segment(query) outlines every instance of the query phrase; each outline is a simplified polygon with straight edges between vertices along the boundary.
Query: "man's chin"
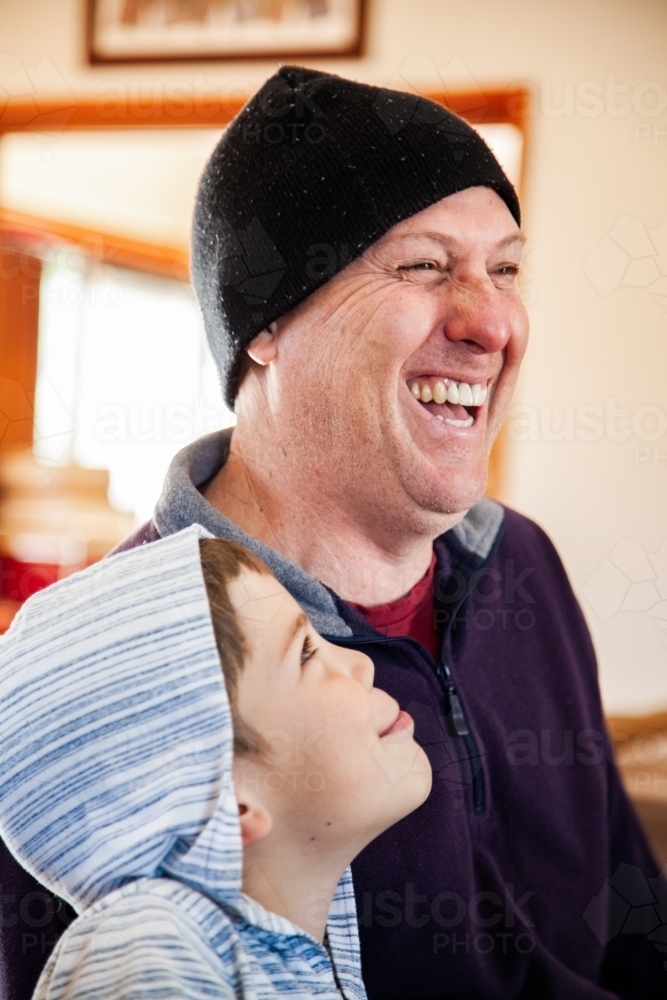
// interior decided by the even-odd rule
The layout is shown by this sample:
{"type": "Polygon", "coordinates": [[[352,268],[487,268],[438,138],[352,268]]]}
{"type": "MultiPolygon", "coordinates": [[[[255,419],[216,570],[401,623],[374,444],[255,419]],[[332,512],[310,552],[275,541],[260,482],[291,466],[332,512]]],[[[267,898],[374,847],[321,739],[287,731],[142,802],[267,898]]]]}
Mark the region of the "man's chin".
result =
{"type": "Polygon", "coordinates": [[[454,518],[452,523],[456,523],[464,514],[482,498],[486,489],[488,470],[486,464],[483,469],[467,470],[460,469],[450,470],[440,474],[413,478],[406,486],[407,491],[418,506],[425,514],[446,519],[454,518]]]}

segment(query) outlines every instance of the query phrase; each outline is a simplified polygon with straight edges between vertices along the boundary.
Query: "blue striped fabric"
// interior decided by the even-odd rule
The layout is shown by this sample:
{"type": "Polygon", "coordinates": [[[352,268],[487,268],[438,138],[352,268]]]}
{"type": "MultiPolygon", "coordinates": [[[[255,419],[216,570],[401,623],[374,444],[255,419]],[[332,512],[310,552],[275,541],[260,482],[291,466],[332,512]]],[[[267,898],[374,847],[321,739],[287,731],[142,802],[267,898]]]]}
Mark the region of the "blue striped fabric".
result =
{"type": "MultiPolygon", "coordinates": [[[[71,902],[80,915],[62,937],[42,975],[35,996],[41,1000],[237,997],[340,998],[328,950],[294,925],[241,893],[242,853],[237,805],[231,779],[233,737],[230,711],[217,653],[199,557],[198,540],[209,533],[196,525],[156,543],[116,555],[37,594],[27,602],[0,643],[0,834],[21,864],[43,884],[71,902]]],[[[340,882],[329,917],[328,936],[336,976],[346,998],[363,999],[354,899],[349,869],[340,882]]]]}

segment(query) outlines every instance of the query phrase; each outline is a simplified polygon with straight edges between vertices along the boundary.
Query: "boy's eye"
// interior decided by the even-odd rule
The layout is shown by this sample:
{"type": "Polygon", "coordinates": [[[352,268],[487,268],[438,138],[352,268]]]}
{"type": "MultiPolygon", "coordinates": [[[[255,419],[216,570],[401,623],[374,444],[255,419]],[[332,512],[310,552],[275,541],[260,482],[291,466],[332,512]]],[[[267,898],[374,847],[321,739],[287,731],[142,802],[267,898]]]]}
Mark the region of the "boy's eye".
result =
{"type": "Polygon", "coordinates": [[[316,651],[316,649],[310,635],[306,635],[301,652],[301,664],[305,663],[316,651]]]}

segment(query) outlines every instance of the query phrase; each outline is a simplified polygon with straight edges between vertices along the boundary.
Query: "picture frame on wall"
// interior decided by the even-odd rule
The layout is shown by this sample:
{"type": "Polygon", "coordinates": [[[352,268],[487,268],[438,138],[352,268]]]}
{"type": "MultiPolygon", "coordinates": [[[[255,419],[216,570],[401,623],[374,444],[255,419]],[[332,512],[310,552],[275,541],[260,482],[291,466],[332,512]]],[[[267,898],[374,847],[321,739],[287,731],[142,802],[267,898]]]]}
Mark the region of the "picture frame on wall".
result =
{"type": "Polygon", "coordinates": [[[88,0],[87,9],[88,58],[92,64],[104,63],[203,60],[352,56],[361,55],[363,20],[365,0],[88,0]]]}

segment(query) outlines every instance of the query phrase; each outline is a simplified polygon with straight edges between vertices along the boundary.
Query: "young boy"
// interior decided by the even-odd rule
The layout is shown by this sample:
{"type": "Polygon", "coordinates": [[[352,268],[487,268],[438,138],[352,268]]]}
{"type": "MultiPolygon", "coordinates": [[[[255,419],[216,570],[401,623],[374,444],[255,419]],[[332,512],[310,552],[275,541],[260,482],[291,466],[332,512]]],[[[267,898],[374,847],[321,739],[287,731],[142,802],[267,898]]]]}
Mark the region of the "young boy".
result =
{"type": "Polygon", "coordinates": [[[432,779],[427,759],[412,738],[412,721],[388,695],[373,686],[373,664],[364,654],[327,643],[315,632],[303,612],[256,556],[195,526],[149,546],[117,555],[36,595],[25,606],[0,644],[0,833],[19,861],[44,885],[71,903],[80,915],[61,937],[36,987],[35,1000],[137,1000],[141,998],[364,998],[349,862],[369,841],[426,800],[432,779]]]}

